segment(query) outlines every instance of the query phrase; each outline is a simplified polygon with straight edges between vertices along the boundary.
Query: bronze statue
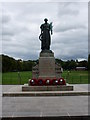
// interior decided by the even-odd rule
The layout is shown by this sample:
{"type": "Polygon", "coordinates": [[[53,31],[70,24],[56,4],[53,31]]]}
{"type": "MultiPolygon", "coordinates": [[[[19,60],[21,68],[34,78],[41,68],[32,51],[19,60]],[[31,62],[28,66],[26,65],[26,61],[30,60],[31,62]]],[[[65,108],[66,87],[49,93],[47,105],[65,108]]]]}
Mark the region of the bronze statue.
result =
{"type": "Polygon", "coordinates": [[[51,39],[50,32],[51,30],[51,34],[53,34],[52,31],[52,21],[49,25],[48,21],[47,23],[48,19],[46,18],[44,19],[45,23],[40,26],[41,30],[41,34],[40,34],[39,38],[41,41],[41,47],[42,51],[45,50],[50,50],[51,39]]]}

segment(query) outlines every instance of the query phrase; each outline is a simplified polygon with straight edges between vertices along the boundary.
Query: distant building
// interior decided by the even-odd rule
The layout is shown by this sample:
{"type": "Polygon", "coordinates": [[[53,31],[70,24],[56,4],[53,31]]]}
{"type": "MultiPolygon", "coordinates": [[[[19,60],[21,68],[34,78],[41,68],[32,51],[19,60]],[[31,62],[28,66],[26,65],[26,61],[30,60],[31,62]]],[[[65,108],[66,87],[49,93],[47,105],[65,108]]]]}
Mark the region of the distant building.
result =
{"type": "Polygon", "coordinates": [[[76,67],[76,70],[86,70],[88,68],[84,67],[76,67]]]}

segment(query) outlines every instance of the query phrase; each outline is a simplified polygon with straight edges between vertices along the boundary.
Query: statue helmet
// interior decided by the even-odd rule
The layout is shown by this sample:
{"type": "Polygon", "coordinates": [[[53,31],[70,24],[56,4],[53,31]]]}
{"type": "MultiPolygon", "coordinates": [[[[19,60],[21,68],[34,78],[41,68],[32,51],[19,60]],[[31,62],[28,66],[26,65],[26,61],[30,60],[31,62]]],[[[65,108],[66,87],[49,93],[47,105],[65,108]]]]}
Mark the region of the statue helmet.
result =
{"type": "Polygon", "coordinates": [[[44,21],[48,21],[47,17],[46,19],[45,17],[44,21]]]}

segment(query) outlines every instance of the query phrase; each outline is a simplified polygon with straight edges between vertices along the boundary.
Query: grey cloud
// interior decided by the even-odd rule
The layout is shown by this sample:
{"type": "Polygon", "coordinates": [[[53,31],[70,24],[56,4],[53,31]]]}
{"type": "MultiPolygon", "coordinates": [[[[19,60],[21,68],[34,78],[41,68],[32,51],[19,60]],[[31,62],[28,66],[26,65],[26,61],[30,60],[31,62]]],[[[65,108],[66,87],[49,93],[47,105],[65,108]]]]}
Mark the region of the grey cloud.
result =
{"type": "Polygon", "coordinates": [[[8,30],[5,29],[3,30],[2,31],[2,36],[14,36],[14,32],[10,31],[7,29],[8,30]]]}
{"type": "Polygon", "coordinates": [[[85,29],[87,29],[88,24],[87,23],[87,22],[83,20],[88,19],[87,14],[86,16],[85,12],[86,11],[82,10],[83,6],[85,7],[85,5],[81,3],[82,4],[78,3],[73,3],[69,2],[71,3],[63,3],[59,4],[58,11],[58,15],[57,13],[58,17],[58,21],[55,26],[54,30],[56,31],[54,32],[65,32],[75,30],[82,29],[80,30],[85,29]],[[77,17],[76,14],[74,12],[76,12],[77,11],[78,15],[77,13],[77,17]],[[73,17],[71,14],[73,13],[73,17]],[[84,13],[85,15],[83,15],[84,13]]]}
{"type": "Polygon", "coordinates": [[[52,40],[52,48],[54,52],[55,50],[56,57],[58,57],[62,59],[73,59],[82,58],[86,58],[87,60],[88,52],[88,38],[87,31],[85,34],[84,30],[82,31],[80,30],[76,32],[65,33],[61,34],[59,33],[55,35],[56,37],[57,35],[56,40],[54,36],[54,40],[53,38],[52,40]],[[57,43],[56,41],[57,38],[57,43]]]}
{"type": "MultiPolygon", "coordinates": [[[[52,39],[53,44],[58,43],[59,44],[61,43],[70,44],[71,42],[72,46],[74,42],[75,44],[78,43],[79,45],[84,42],[85,43],[87,43],[88,41],[88,30],[87,28],[85,32],[85,30],[80,30],[80,29],[76,31],[71,31],[62,33],[58,32],[59,33],[55,33],[54,37],[52,39]],[[57,38],[57,43],[56,41],[57,38]]],[[[85,45],[86,45],[87,44],[85,44],[85,45]]]]}
{"type": "Polygon", "coordinates": [[[90,54],[90,1],[88,4],[88,13],[89,11],[88,16],[88,54],[90,54]]]}
{"type": "MultiPolygon", "coordinates": [[[[87,1],[88,3],[89,0],[84,1],[86,0],[75,0],[77,1],[73,0],[64,0],[63,2],[86,2],[87,1]]],[[[63,1],[61,0],[53,0],[56,2],[61,2],[63,1]]],[[[52,0],[45,0],[48,1],[54,1],[52,0]]]]}
{"type": "Polygon", "coordinates": [[[30,46],[29,44],[30,48],[29,47],[25,47],[25,46],[20,44],[14,45],[16,44],[12,44],[10,45],[6,48],[4,46],[3,52],[5,52],[5,54],[9,54],[11,56],[15,58],[18,58],[26,60],[31,59],[37,59],[39,55],[39,51],[38,53],[39,49],[36,49],[35,45],[34,44],[31,48],[31,44],[30,46]],[[33,46],[34,46],[34,47],[33,48],[33,46]]]}
{"type": "Polygon", "coordinates": [[[59,15],[63,15],[61,16],[68,15],[77,15],[78,13],[78,11],[76,10],[67,9],[63,8],[65,10],[60,10],[59,13],[59,15]]]}
{"type": "Polygon", "coordinates": [[[3,24],[2,35],[3,40],[7,40],[5,39],[9,40],[13,40],[12,37],[15,39],[18,39],[19,36],[21,40],[22,39],[23,39],[25,35],[27,39],[27,37],[32,38],[30,36],[31,30],[30,30],[25,26],[23,25],[21,26],[17,24],[16,25],[12,24],[13,25],[7,24],[6,26],[4,25],[3,24]],[[21,37],[22,37],[22,38],[21,39],[21,37]]]}
{"type": "Polygon", "coordinates": [[[10,22],[11,19],[9,15],[2,15],[2,23],[4,24],[10,22]]]}
{"type": "Polygon", "coordinates": [[[73,46],[71,47],[66,46],[66,48],[64,44],[64,47],[65,48],[61,48],[60,46],[60,49],[56,49],[54,50],[55,52],[55,57],[66,60],[69,59],[73,59],[86,58],[86,60],[88,55],[87,52],[87,48],[86,50],[82,49],[80,49],[77,47],[74,48],[73,46]],[[82,53],[83,53],[83,54],[82,55],[82,53]]]}
{"type": "Polygon", "coordinates": [[[79,14],[79,11],[76,9],[75,4],[77,3],[68,2],[66,3],[60,3],[58,7],[59,11],[58,14],[61,18],[61,16],[65,16],[66,14],[66,16],[70,15],[74,15],[74,16],[79,14]]]}
{"type": "Polygon", "coordinates": [[[12,41],[12,37],[7,35],[3,35],[2,38],[2,42],[8,42],[12,41]]]}
{"type": "Polygon", "coordinates": [[[60,24],[55,27],[55,32],[63,32],[73,30],[82,29],[86,29],[86,26],[84,25],[76,24],[72,24],[68,23],[70,24],[67,23],[65,24],[60,24]]]}

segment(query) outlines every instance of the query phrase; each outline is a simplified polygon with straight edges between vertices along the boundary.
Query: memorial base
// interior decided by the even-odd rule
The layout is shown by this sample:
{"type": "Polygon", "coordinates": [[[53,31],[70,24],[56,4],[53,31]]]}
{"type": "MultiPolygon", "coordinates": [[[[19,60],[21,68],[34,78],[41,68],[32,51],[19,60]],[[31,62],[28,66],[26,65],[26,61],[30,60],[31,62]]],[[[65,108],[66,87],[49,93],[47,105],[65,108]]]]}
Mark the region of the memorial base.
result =
{"type": "Polygon", "coordinates": [[[45,50],[40,52],[39,61],[34,67],[33,65],[32,72],[32,78],[39,79],[37,78],[48,79],[46,78],[51,79],[57,78],[57,79],[61,78],[62,70],[62,68],[60,64],[56,63],[54,55],[54,54],[55,53],[50,50],[45,50]]]}
{"type": "Polygon", "coordinates": [[[68,85],[66,86],[67,85],[54,86],[31,86],[26,85],[22,86],[22,91],[73,91],[73,86],[68,85]]]}

